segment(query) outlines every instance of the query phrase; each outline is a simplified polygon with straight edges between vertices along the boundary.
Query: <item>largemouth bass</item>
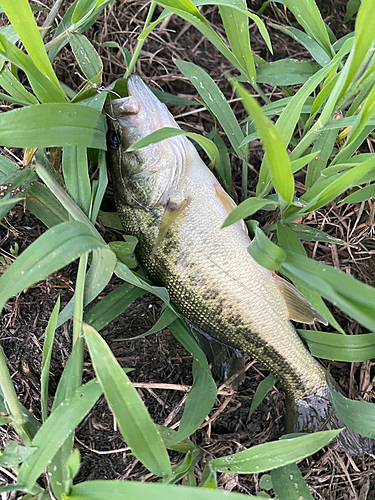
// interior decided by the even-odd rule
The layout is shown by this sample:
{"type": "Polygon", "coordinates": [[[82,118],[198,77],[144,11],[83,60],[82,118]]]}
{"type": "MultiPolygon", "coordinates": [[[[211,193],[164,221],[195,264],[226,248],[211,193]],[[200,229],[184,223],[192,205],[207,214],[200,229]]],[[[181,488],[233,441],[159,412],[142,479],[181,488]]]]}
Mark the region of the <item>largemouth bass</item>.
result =
{"type": "MultiPolygon", "coordinates": [[[[127,150],[136,142],[161,127],[179,127],[165,105],[160,102],[138,76],[131,76],[128,81],[128,97],[111,101],[106,107],[108,117],[108,152],[117,208],[125,233],[136,236],[139,242],[136,248],[137,257],[155,282],[166,287],[173,302],[185,318],[197,329],[225,344],[248,353],[275,374],[285,390],[289,404],[289,430],[309,432],[332,428],[344,427],[334,411],[323,368],[310,354],[289,320],[311,323],[316,319],[325,321],[294,287],[258,264],[247,251],[250,240],[243,220],[223,229],[222,224],[236,205],[201,159],[192,143],[183,135],[171,138],[135,151],[127,150]]],[[[343,449],[352,454],[362,454],[371,450],[373,443],[347,428],[338,437],[343,449]]]]}

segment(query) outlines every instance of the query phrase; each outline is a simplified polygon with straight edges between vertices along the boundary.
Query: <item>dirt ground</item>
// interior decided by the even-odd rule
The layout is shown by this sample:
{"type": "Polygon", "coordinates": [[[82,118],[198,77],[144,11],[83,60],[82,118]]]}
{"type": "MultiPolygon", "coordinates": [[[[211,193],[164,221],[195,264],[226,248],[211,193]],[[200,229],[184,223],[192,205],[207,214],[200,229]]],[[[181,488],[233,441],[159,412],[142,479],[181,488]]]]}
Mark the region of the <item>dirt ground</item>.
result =
{"type": "MultiPolygon", "coordinates": [[[[125,340],[149,330],[159,316],[161,301],[150,294],[139,299],[122,315],[114,320],[102,333],[122,366],[135,369],[128,376],[140,386],[139,391],[156,423],[177,428],[186,394],[181,388],[192,383],[191,365],[192,358],[167,330],[141,339],[125,340]],[[158,384],[170,384],[170,389],[159,389],[158,384]]],[[[44,331],[58,295],[63,307],[72,296],[77,266],[73,264],[9,300],[0,319],[0,337],[21,403],[40,419],[40,371],[44,331]]],[[[249,358],[245,382],[239,390],[219,395],[208,422],[191,438],[202,448],[203,458],[196,468],[198,482],[206,459],[240,451],[251,446],[279,438],[284,432],[284,393],[278,385],[271,391],[249,421],[247,417],[255,389],[268,372],[249,358]]],[[[164,22],[147,40],[135,70],[148,82],[179,96],[197,97],[195,90],[178,71],[172,59],[184,59],[200,65],[212,76],[229,99],[235,97],[224,75],[231,67],[201,34],[182,20],[174,16],[164,22]]],[[[305,222],[349,243],[345,246],[306,242],[305,246],[310,257],[339,268],[370,285],[375,286],[374,204],[340,205],[333,203],[305,222]]],[[[82,464],[77,480],[109,479],[152,480],[151,474],[129,453],[103,397],[77,429],[76,445],[81,452],[82,464]]],[[[356,459],[325,449],[298,464],[316,499],[342,500],[346,499],[375,500],[374,456],[356,459]]],[[[99,47],[104,41],[115,41],[132,51],[147,13],[147,4],[141,0],[112,3],[87,35],[104,59],[104,84],[124,75],[124,65],[118,50],[99,47]]],[[[21,252],[47,228],[20,204],[14,208],[0,227],[0,252],[7,257],[16,243],[21,252]]],[[[375,394],[372,388],[374,369],[372,362],[350,364],[335,362],[330,367],[336,380],[352,398],[374,401],[375,394]]],[[[310,59],[306,50],[279,32],[269,29],[275,53],[272,57],[254,25],[251,29],[253,50],[268,61],[283,58],[310,59]]],[[[52,358],[50,390],[51,400],[71,349],[71,326],[69,322],[58,329],[52,358]]],[[[214,124],[209,112],[188,108],[173,108],[172,112],[183,129],[200,133],[209,132],[214,124]]],[[[320,7],[324,18],[338,37],[354,29],[352,23],[342,24],[346,2],[320,1],[320,7]]],[[[254,494],[259,491],[259,475],[221,474],[218,479],[219,487],[244,493],[254,494]]],[[[57,63],[59,79],[75,89],[83,85],[69,50],[64,49],[57,63]]],[[[261,143],[251,142],[248,193],[253,195],[262,156],[261,143]]],[[[271,4],[264,13],[264,21],[296,25],[292,15],[284,11],[279,4],[271,4]]],[[[364,329],[342,312],[332,308],[338,321],[348,334],[365,333],[364,329]]],[[[224,35],[217,8],[208,5],[203,10],[206,18],[224,35]]],[[[234,180],[232,192],[234,198],[238,198],[241,188],[239,159],[233,158],[234,180]]],[[[122,240],[121,232],[100,228],[105,241],[122,240]]],[[[3,445],[14,436],[12,429],[4,426],[0,428],[0,439],[3,445]]],[[[0,467],[0,484],[13,482],[12,472],[0,467]]],[[[114,211],[110,185],[102,207],[106,211],[114,211]]],[[[263,86],[266,93],[277,98],[284,97],[279,89],[263,86]]],[[[119,286],[120,281],[114,277],[100,297],[119,286]]],[[[94,373],[88,359],[84,367],[84,378],[88,380],[94,373]]],[[[269,211],[257,215],[262,224],[270,223],[269,211]]],[[[240,117],[243,113],[241,103],[233,102],[233,109],[240,117]]],[[[255,13],[263,2],[257,1],[247,3],[255,13]]],[[[364,152],[373,151],[373,144],[369,140],[363,147],[364,152]]],[[[303,194],[303,185],[297,176],[297,195],[303,194]]],[[[177,463],[182,456],[172,451],[172,462],[177,463]]],[[[20,150],[6,153],[20,155],[20,150]]]]}

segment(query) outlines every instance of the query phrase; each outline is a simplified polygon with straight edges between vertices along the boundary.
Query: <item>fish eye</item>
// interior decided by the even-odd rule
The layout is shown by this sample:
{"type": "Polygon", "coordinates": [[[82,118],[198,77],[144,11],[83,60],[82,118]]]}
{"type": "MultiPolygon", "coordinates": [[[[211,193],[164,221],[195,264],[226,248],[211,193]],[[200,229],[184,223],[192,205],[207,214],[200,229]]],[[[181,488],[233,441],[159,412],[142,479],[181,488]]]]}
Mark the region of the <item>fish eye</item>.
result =
{"type": "Polygon", "coordinates": [[[117,132],[116,131],[112,131],[109,136],[110,145],[114,148],[118,148],[120,144],[120,138],[117,132]]]}

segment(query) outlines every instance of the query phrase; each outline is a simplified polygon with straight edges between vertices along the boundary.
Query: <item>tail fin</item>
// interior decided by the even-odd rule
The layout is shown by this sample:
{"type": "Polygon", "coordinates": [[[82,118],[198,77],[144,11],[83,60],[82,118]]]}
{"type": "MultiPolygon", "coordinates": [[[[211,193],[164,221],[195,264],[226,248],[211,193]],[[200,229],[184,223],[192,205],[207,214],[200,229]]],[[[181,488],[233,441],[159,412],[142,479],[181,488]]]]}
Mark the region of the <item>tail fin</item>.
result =
{"type": "Polygon", "coordinates": [[[333,447],[354,456],[361,456],[367,453],[372,453],[373,447],[373,440],[362,436],[346,426],[339,418],[334,408],[328,386],[321,388],[321,394],[314,394],[303,399],[291,401],[287,400],[287,432],[306,432],[310,433],[318,431],[345,428],[335,439],[332,443],[333,447]]]}

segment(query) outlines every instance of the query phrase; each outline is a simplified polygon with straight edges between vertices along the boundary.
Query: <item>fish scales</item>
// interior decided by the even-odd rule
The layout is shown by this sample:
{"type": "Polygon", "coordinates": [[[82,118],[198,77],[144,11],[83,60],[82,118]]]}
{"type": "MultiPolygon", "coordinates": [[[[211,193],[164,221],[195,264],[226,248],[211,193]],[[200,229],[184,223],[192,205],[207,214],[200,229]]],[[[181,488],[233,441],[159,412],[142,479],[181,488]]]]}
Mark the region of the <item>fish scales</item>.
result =
{"type": "MultiPolygon", "coordinates": [[[[191,142],[184,136],[174,137],[136,151],[128,151],[129,147],[139,139],[164,126],[179,128],[169,111],[150,91],[139,77],[133,76],[128,81],[129,97],[112,101],[107,107],[109,118],[108,146],[117,208],[126,234],[135,235],[139,240],[136,250],[137,256],[155,282],[166,287],[173,302],[182,314],[196,327],[219,341],[250,354],[275,374],[283,386],[291,402],[294,431],[334,427],[341,424],[333,410],[323,368],[309,353],[290,321],[286,300],[273,273],[259,265],[246,250],[250,242],[245,225],[242,221],[225,228],[221,226],[235,205],[203,162],[191,142]]],[[[347,429],[346,449],[354,454],[360,453],[365,446],[358,435],[347,429]]]]}

